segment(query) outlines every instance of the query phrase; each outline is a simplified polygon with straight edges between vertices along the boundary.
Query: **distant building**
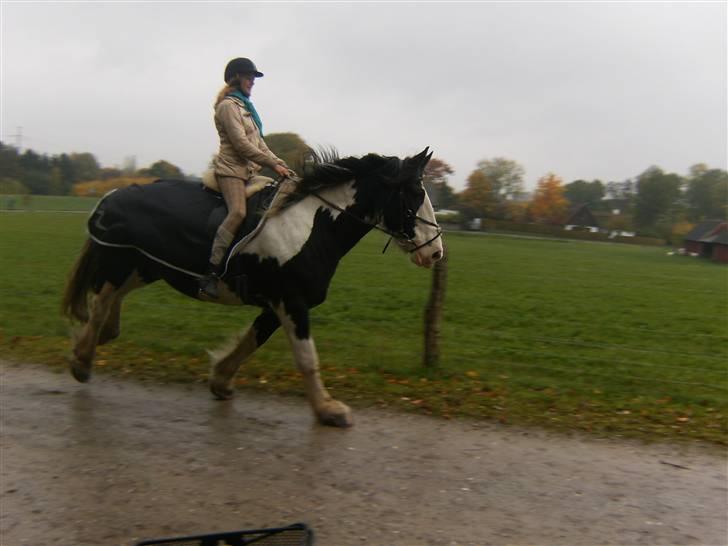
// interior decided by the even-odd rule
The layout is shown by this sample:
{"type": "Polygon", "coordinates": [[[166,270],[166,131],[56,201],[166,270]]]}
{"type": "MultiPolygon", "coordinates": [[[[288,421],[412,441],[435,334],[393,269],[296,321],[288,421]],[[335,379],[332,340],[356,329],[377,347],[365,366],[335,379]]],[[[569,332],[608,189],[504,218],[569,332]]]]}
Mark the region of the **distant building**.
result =
{"type": "Polygon", "coordinates": [[[692,254],[711,259],[716,262],[721,263],[728,263],[728,223],[723,220],[708,220],[699,224],[684,237],[685,251],[692,254]]]}
{"type": "Polygon", "coordinates": [[[565,230],[570,231],[574,230],[581,231],[587,231],[596,233],[600,231],[600,226],[598,221],[587,204],[583,204],[572,208],[568,212],[564,227],[565,230]]]}

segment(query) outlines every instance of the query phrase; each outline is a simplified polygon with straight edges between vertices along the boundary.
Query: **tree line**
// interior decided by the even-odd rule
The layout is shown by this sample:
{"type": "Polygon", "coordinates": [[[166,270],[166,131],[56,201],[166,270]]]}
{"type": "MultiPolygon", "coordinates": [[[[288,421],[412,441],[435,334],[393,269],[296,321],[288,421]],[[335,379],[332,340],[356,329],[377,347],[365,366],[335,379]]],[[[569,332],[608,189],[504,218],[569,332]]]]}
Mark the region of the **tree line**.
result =
{"type": "MultiPolygon", "coordinates": [[[[564,223],[575,206],[587,205],[606,229],[635,231],[639,234],[667,238],[679,225],[684,230],[700,220],[725,218],[728,211],[728,172],[699,163],[692,166],[686,176],[666,172],[657,166],[652,166],[633,178],[622,181],[578,180],[566,183],[557,174],[549,173],[539,178],[535,191],[530,195],[525,192],[525,169],[514,160],[497,157],[480,160],[467,178],[465,188],[457,193],[449,183],[450,176],[454,174],[452,167],[442,158],[433,158],[427,167],[423,180],[436,209],[454,210],[462,221],[478,218],[559,225],[564,223]]],[[[132,161],[123,168],[101,166],[92,153],[76,153],[53,155],[40,154],[28,149],[21,153],[17,148],[0,142],[0,193],[60,195],[76,194],[95,195],[132,183],[146,183],[159,178],[195,179],[168,161],[160,160],[138,170],[132,161]]],[[[265,136],[270,149],[297,171],[303,170],[306,157],[312,150],[301,137],[294,133],[276,133],[265,136]]]]}
{"type": "Polygon", "coordinates": [[[159,160],[147,167],[137,169],[132,160],[125,168],[109,167],[102,167],[92,153],[64,153],[56,155],[41,154],[29,149],[21,152],[16,148],[0,142],[0,193],[11,194],[66,195],[73,194],[74,185],[96,181],[111,181],[123,178],[186,178],[180,168],[164,160],[159,160]]]}
{"type": "MultiPolygon", "coordinates": [[[[137,168],[134,161],[127,161],[124,167],[102,167],[92,153],[64,153],[56,155],[41,154],[29,149],[21,152],[16,148],[0,141],[0,194],[73,195],[100,195],[116,187],[121,187],[135,183],[148,183],[159,178],[199,180],[199,177],[186,174],[177,166],[165,160],[159,160],[144,168],[137,168]]],[[[303,159],[310,149],[296,133],[277,133],[266,136],[266,142],[274,152],[296,170],[301,170],[303,159]]],[[[267,171],[268,176],[274,176],[272,172],[267,171]]]]}
{"type": "Polygon", "coordinates": [[[453,173],[452,169],[445,161],[432,160],[425,177],[429,192],[437,208],[457,211],[465,221],[475,218],[562,225],[576,208],[585,204],[600,221],[600,226],[610,230],[633,231],[641,235],[668,239],[676,230],[686,232],[694,223],[708,219],[725,219],[728,211],[728,172],[699,163],[692,166],[686,176],[666,172],[658,166],[652,166],[632,179],[622,181],[578,180],[566,183],[557,174],[549,173],[540,178],[532,195],[527,195],[524,189],[524,168],[513,160],[498,157],[479,161],[475,170],[468,176],[465,188],[459,193],[448,186],[447,177],[453,173]]]}

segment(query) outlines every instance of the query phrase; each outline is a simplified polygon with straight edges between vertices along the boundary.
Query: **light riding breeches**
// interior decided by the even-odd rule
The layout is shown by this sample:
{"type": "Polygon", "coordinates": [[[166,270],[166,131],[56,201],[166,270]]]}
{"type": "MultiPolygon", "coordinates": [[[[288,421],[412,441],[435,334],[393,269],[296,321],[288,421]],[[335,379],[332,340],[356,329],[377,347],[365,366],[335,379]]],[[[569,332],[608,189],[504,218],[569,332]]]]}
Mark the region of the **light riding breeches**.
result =
{"type": "Polygon", "coordinates": [[[216,266],[220,265],[238,230],[244,221],[246,214],[246,194],[245,183],[242,179],[229,177],[218,177],[217,181],[226,204],[228,211],[227,215],[217,230],[213,243],[210,260],[210,263],[216,266]]]}

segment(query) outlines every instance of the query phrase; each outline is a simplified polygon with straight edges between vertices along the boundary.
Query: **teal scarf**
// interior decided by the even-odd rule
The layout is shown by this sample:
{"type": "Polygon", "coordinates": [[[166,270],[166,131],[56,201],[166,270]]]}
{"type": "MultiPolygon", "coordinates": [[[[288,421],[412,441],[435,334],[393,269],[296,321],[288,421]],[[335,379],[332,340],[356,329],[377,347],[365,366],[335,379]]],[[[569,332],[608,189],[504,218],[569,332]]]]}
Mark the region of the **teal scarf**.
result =
{"type": "Polygon", "coordinates": [[[253,104],[248,97],[242,94],[241,90],[236,90],[231,93],[227,96],[232,96],[242,101],[248,111],[251,115],[260,132],[261,136],[263,135],[262,121],[253,104]]]}

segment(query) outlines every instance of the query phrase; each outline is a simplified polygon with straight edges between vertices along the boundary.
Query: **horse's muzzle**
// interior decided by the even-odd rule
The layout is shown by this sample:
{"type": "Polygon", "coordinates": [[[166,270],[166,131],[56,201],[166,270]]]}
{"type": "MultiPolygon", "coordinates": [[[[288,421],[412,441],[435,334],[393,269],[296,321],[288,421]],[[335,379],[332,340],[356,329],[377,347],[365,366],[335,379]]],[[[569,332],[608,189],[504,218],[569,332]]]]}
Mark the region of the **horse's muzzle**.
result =
{"type": "Polygon", "coordinates": [[[420,248],[411,254],[411,258],[412,262],[421,267],[430,268],[443,257],[443,247],[439,240],[437,240],[425,246],[420,248]]]}

